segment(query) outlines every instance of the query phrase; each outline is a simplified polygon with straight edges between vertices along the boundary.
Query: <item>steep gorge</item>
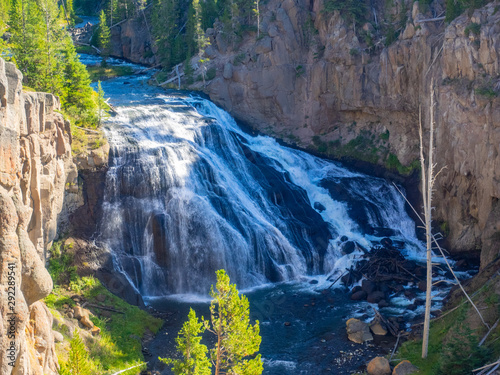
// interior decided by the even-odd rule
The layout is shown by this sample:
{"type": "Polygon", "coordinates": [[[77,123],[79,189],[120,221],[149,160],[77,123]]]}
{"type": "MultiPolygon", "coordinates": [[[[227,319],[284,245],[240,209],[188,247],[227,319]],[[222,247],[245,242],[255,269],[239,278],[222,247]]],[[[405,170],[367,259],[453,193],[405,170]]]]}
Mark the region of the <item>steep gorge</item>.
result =
{"type": "Polygon", "coordinates": [[[5,374],[56,374],[58,367],[52,330],[52,315],[41,300],[52,291],[53,282],[45,267],[45,258],[47,249],[56,236],[58,228],[68,223],[67,209],[77,198],[75,188],[77,171],[71,155],[71,136],[69,124],[59,112],[60,106],[58,98],[50,94],[22,91],[22,73],[12,64],[0,59],[0,281],[1,289],[0,298],[0,332],[1,342],[0,373],[5,374]]]}
{"type": "Polygon", "coordinates": [[[417,159],[419,150],[418,123],[421,106],[424,126],[428,128],[430,87],[434,81],[438,105],[436,109],[437,157],[438,168],[446,167],[438,178],[435,198],[436,222],[440,223],[450,249],[455,252],[480,252],[483,267],[498,256],[498,247],[495,243],[500,232],[499,137],[500,16],[498,1],[491,2],[483,8],[465,13],[449,24],[425,20],[444,14],[444,1],[435,1],[428,5],[406,0],[388,1],[372,1],[370,13],[365,24],[358,25],[337,11],[329,13],[324,11],[325,0],[271,0],[262,6],[259,39],[255,33],[245,36],[240,44],[228,42],[219,23],[207,31],[211,44],[204,53],[210,60],[206,69],[215,68],[216,75],[204,88],[201,81],[187,87],[204,90],[213,101],[258,131],[330,157],[357,159],[403,171],[417,159]],[[373,28],[378,25],[397,24],[403,28],[392,44],[373,28]]]}

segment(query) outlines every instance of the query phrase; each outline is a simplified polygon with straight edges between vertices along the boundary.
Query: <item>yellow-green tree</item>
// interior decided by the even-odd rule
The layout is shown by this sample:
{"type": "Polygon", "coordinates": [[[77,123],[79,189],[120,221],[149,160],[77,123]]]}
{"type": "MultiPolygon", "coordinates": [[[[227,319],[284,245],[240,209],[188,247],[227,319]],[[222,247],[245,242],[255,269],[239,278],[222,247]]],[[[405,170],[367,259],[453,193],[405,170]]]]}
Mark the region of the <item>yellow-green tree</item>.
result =
{"type": "Polygon", "coordinates": [[[62,375],[91,375],[92,371],[89,358],[89,355],[82,339],[81,338],[77,329],[75,329],[72,340],[70,342],[69,360],[61,366],[60,373],[62,375]]]}
{"type": "Polygon", "coordinates": [[[230,278],[223,269],[216,272],[217,276],[216,289],[212,285],[211,295],[213,299],[210,308],[210,322],[205,323],[206,329],[216,335],[217,341],[215,348],[210,351],[210,356],[215,368],[215,374],[259,375],[264,370],[260,354],[256,355],[258,353],[261,341],[259,324],[258,320],[252,327],[249,316],[249,302],[246,296],[240,296],[235,284],[230,284],[230,278]]]}
{"type": "Polygon", "coordinates": [[[178,352],[182,353],[182,359],[170,359],[160,358],[161,361],[172,366],[172,370],[175,375],[211,375],[211,363],[207,356],[208,350],[206,345],[200,343],[202,339],[201,335],[205,330],[203,320],[199,321],[194,310],[190,309],[187,320],[183,325],[176,340],[178,352]]]}
{"type": "Polygon", "coordinates": [[[164,359],[160,358],[163,362],[173,365],[173,372],[177,375],[211,375],[211,364],[215,369],[215,375],[260,375],[263,370],[262,356],[258,353],[261,341],[259,322],[251,325],[249,314],[249,300],[244,296],[240,296],[235,284],[230,284],[230,278],[223,269],[216,272],[217,278],[216,286],[211,288],[211,295],[213,299],[210,308],[210,321],[201,318],[202,324],[197,320],[195,312],[191,309],[188,319],[179,333],[177,340],[177,350],[181,353],[183,358],[179,360],[164,359]],[[208,348],[201,343],[201,335],[205,330],[215,335],[217,341],[214,348],[209,351],[209,357],[207,356],[208,348]]]}

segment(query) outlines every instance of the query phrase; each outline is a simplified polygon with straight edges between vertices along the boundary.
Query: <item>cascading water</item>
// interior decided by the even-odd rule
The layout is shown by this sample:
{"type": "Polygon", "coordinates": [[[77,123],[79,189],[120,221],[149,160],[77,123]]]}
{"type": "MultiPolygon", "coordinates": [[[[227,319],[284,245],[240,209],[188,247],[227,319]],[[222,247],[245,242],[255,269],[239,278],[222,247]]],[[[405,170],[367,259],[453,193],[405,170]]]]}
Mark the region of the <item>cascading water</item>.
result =
{"type": "MultiPolygon", "coordinates": [[[[131,283],[143,296],[150,297],[181,293],[206,294],[215,280],[215,270],[224,268],[241,289],[271,282],[291,280],[310,275],[327,275],[342,272],[360,252],[382,237],[389,236],[404,243],[407,255],[419,256],[420,248],[415,236],[414,224],[405,212],[404,201],[395,188],[383,180],[355,173],[334,162],[324,160],[280,145],[270,137],[248,135],[240,129],[230,115],[201,97],[169,96],[154,91],[147,94],[136,91],[134,95],[123,94],[123,104],[115,97],[119,114],[107,122],[106,131],[111,146],[110,167],[107,176],[103,219],[98,238],[113,254],[116,269],[125,274],[131,283]],[[354,245],[355,252],[345,255],[346,244],[354,245]]],[[[123,89],[124,79],[113,82],[123,89]]],[[[104,88],[113,95],[113,87],[104,88]]]]}

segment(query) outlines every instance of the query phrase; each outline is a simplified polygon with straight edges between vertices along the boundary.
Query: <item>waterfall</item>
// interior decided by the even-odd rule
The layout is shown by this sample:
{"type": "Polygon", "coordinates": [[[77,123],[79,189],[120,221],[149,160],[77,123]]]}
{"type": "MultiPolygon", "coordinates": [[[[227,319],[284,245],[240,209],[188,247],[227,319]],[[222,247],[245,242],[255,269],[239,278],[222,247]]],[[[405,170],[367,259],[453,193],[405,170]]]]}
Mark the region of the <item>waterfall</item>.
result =
{"type": "Polygon", "coordinates": [[[224,268],[240,289],[267,283],[299,279],[304,276],[340,273],[365,249],[385,235],[405,243],[405,255],[419,256],[421,250],[415,235],[414,224],[405,211],[403,198],[387,181],[351,171],[339,164],[282,146],[270,137],[249,135],[242,131],[231,116],[208,100],[198,97],[169,96],[158,94],[151,100],[140,100],[118,108],[118,115],[107,122],[106,131],[111,147],[109,170],[107,174],[102,221],[98,238],[113,254],[115,266],[143,296],[160,296],[181,293],[206,294],[215,280],[215,270],[224,268]],[[346,243],[354,244],[354,252],[346,251],[346,243]]]}

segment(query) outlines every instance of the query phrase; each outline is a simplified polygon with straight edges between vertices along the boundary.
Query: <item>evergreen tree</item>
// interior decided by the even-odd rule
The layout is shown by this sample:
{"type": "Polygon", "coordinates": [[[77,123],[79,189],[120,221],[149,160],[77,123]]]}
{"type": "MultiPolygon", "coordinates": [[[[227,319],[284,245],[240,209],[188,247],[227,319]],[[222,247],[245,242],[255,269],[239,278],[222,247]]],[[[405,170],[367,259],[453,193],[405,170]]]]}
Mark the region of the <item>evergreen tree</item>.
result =
{"type": "Polygon", "coordinates": [[[259,349],[261,340],[258,320],[253,327],[250,323],[248,299],[244,296],[240,297],[235,284],[230,284],[230,279],[224,270],[218,270],[217,276],[216,290],[212,285],[211,295],[213,299],[210,308],[210,325],[206,322],[206,328],[217,337],[216,347],[210,351],[211,359],[215,367],[215,375],[224,374],[253,375],[258,375],[262,373],[263,367],[260,354],[255,356],[259,349]]]}
{"type": "Polygon", "coordinates": [[[101,10],[99,21],[100,19],[99,26],[99,38],[98,36],[99,43],[99,47],[101,51],[101,55],[103,56],[103,64],[105,64],[107,56],[109,56],[110,38],[110,30],[107,24],[106,20],[106,16],[103,10],[101,10]]]}
{"type": "Polygon", "coordinates": [[[92,372],[89,359],[89,355],[82,339],[81,338],[77,329],[75,329],[72,340],[70,341],[70,345],[69,358],[68,362],[61,366],[60,375],[91,375],[92,372]]]}
{"type": "Polygon", "coordinates": [[[206,0],[201,2],[201,24],[202,30],[205,30],[213,27],[214,22],[217,17],[217,8],[215,0],[206,0]]]}
{"type": "Polygon", "coordinates": [[[182,359],[178,360],[159,358],[162,362],[173,366],[172,370],[175,375],[211,375],[211,363],[207,356],[208,349],[205,345],[201,344],[201,335],[205,330],[203,322],[199,322],[194,310],[190,309],[187,320],[183,325],[176,340],[177,346],[177,351],[182,354],[182,359]]]}
{"type": "Polygon", "coordinates": [[[65,82],[61,98],[62,105],[64,109],[70,116],[74,118],[79,125],[92,124],[96,123],[96,105],[94,101],[94,91],[90,86],[91,81],[85,66],[80,62],[71,38],[67,34],[64,43],[64,67],[63,74],[65,82]]]}
{"type": "Polygon", "coordinates": [[[263,370],[262,358],[258,353],[261,341],[259,325],[258,320],[253,326],[250,324],[248,299],[244,296],[240,297],[235,285],[230,283],[230,279],[223,269],[216,272],[217,278],[216,288],[211,288],[211,294],[213,298],[210,308],[210,321],[202,320],[203,324],[199,323],[195,313],[192,309],[177,338],[177,349],[182,355],[184,359],[178,360],[164,359],[160,358],[163,362],[173,365],[173,371],[175,375],[208,375],[212,373],[210,361],[208,359],[206,346],[202,344],[200,335],[206,330],[214,334],[217,340],[214,348],[210,350],[210,359],[215,369],[215,375],[260,375],[263,370]]]}

